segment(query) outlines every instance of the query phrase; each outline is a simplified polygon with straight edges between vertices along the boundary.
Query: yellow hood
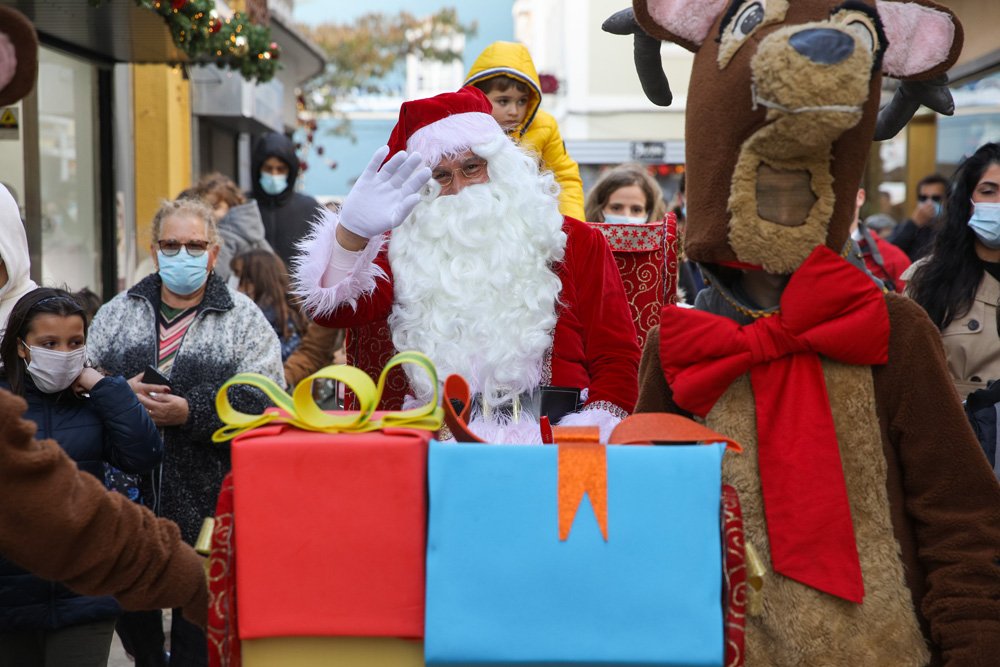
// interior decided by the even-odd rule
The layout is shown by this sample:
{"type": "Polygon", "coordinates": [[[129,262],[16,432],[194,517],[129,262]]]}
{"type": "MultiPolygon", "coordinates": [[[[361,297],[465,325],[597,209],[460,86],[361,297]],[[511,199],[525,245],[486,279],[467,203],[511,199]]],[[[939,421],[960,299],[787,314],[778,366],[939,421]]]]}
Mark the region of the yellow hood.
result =
{"type": "Polygon", "coordinates": [[[523,44],[511,42],[498,41],[491,44],[477,57],[468,74],[463,85],[471,85],[501,75],[516,79],[526,84],[530,90],[530,98],[529,107],[524,120],[513,132],[518,138],[523,135],[534,119],[541,101],[541,89],[538,75],[528,50],[523,44]]]}

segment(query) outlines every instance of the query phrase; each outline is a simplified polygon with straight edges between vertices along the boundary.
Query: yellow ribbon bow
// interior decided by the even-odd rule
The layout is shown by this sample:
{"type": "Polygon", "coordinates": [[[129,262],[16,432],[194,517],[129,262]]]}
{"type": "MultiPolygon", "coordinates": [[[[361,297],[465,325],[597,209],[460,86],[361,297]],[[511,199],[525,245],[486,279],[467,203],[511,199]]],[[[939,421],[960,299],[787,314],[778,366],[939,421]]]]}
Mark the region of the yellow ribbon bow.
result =
{"type": "Polygon", "coordinates": [[[393,356],[382,371],[377,386],[366,373],[354,367],[343,365],[327,366],[299,382],[291,395],[270,378],[256,373],[241,373],[231,378],[221,387],[216,396],[217,413],[225,425],[212,435],[213,442],[225,442],[245,432],[272,422],[286,423],[303,430],[333,433],[347,432],[362,433],[392,427],[414,428],[435,431],[441,428],[443,421],[443,411],[438,402],[438,381],[436,369],[430,359],[420,352],[404,351],[393,356]],[[378,419],[373,420],[372,416],[382,395],[388,374],[391,369],[405,363],[412,363],[424,369],[430,377],[433,394],[431,401],[420,407],[406,410],[386,412],[378,419]],[[355,412],[327,413],[316,404],[312,394],[312,383],[318,379],[330,379],[339,381],[351,388],[357,398],[360,409],[355,412]],[[229,403],[227,389],[235,385],[251,386],[263,391],[284,414],[271,411],[258,415],[242,413],[229,403]]]}

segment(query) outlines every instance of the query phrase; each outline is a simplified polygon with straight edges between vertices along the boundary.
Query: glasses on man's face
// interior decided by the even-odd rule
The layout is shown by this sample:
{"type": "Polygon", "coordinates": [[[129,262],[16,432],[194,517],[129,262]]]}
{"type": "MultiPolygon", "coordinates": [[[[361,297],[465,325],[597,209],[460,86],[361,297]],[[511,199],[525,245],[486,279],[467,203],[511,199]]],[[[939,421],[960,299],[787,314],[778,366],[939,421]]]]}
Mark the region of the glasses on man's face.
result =
{"type": "Polygon", "coordinates": [[[465,179],[474,179],[480,177],[483,173],[486,167],[486,161],[470,162],[455,170],[449,170],[441,168],[435,169],[432,173],[432,178],[443,187],[447,187],[453,183],[455,173],[460,171],[465,179]]]}
{"type": "Polygon", "coordinates": [[[919,202],[925,202],[929,200],[939,203],[943,200],[943,195],[929,195],[922,194],[918,195],[919,202]]]}
{"type": "Polygon", "coordinates": [[[196,240],[184,243],[174,240],[162,240],[158,242],[159,251],[165,256],[170,257],[176,256],[183,247],[190,257],[198,257],[204,254],[210,246],[209,242],[196,240]]]}

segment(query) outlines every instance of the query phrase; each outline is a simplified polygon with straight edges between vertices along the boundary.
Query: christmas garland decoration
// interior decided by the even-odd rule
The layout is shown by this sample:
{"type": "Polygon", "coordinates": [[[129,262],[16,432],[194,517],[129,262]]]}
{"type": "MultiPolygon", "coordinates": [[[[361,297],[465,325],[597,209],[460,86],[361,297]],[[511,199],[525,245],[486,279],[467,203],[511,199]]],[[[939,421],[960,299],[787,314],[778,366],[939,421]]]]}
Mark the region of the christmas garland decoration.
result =
{"type": "MultiPolygon", "coordinates": [[[[271,40],[269,28],[249,21],[245,14],[236,11],[231,18],[221,19],[215,8],[215,0],[135,0],[136,5],[159,14],[168,25],[174,44],[194,62],[210,61],[221,67],[237,71],[247,80],[264,83],[272,79],[279,65],[280,48],[271,40]]],[[[96,7],[106,0],[90,0],[91,5],[96,7]]]]}

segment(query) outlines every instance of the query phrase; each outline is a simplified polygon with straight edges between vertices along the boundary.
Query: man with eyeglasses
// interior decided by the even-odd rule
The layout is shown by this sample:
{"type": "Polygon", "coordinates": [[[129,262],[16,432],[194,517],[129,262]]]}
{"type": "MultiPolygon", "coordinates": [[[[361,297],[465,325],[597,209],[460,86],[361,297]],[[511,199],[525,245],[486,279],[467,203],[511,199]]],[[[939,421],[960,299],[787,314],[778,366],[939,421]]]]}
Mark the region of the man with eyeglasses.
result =
{"type": "Polygon", "coordinates": [[[942,216],[949,186],[947,179],[939,174],[931,174],[920,180],[917,185],[918,201],[911,217],[897,227],[889,241],[905,252],[912,262],[930,253],[942,216]]]}
{"type": "MultiPolygon", "coordinates": [[[[536,158],[516,147],[493,118],[488,98],[473,87],[403,104],[388,145],[378,150],[346,199],[339,216],[331,213],[316,225],[296,261],[294,289],[314,319],[325,326],[352,328],[387,319],[392,347],[422,351],[434,361],[441,377],[454,372],[465,377],[474,393],[472,431],[493,441],[540,442],[539,416],[546,415],[553,423],[600,426],[603,437],[635,406],[640,350],[621,279],[606,241],[586,224],[559,214],[558,188],[551,173],[540,171],[536,158]]],[[[409,377],[408,394],[420,402],[430,398],[432,387],[416,370],[409,377]]]]}

